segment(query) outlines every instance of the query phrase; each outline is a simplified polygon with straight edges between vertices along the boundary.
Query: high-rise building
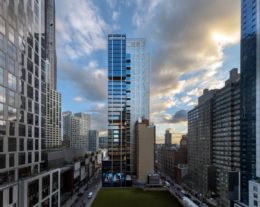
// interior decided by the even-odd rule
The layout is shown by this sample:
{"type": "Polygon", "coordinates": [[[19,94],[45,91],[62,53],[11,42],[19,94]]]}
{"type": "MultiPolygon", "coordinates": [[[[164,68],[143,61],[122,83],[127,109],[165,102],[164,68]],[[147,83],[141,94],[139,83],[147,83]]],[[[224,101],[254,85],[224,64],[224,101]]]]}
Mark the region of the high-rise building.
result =
{"type": "Polygon", "coordinates": [[[69,111],[65,112],[63,112],[63,140],[68,142],[70,147],[75,148],[81,148],[87,150],[88,150],[88,145],[89,141],[88,139],[91,122],[91,119],[89,114],[81,113],[75,113],[74,115],[69,111]]]}
{"type": "Polygon", "coordinates": [[[229,207],[233,206],[233,201],[238,200],[239,196],[239,183],[240,161],[240,76],[237,69],[232,69],[230,72],[230,78],[226,81],[225,86],[216,93],[213,101],[212,112],[212,163],[216,170],[216,193],[219,197],[218,202],[218,206],[223,207],[229,207]]]}
{"type": "Polygon", "coordinates": [[[150,63],[149,56],[145,50],[145,39],[127,39],[126,35],[120,34],[112,34],[108,36],[108,127],[109,149],[108,153],[110,158],[111,164],[110,170],[112,173],[121,172],[128,174],[135,174],[136,167],[135,164],[136,145],[135,140],[135,130],[134,132],[135,123],[140,117],[149,119],[149,77],[150,63]]]}
{"type": "Polygon", "coordinates": [[[211,172],[212,157],[211,155],[212,133],[212,100],[215,95],[217,90],[210,90],[205,89],[202,96],[199,97],[199,103],[195,108],[188,112],[188,166],[189,164],[188,171],[191,182],[190,187],[205,196],[210,191],[211,181],[209,175],[211,172]]]}
{"type": "MultiPolygon", "coordinates": [[[[260,0],[241,0],[241,12],[242,10],[241,19],[241,192],[241,201],[248,204],[249,198],[248,193],[249,189],[248,187],[250,179],[253,181],[249,184],[253,185],[255,182],[256,188],[259,188],[259,182],[253,180],[260,177],[260,52],[260,21],[259,17],[260,13],[260,0]]],[[[255,198],[249,202],[254,203],[255,198]]],[[[260,193],[258,190],[258,197],[260,197],[260,193]]],[[[259,201],[257,206],[260,206],[259,201]]]]}
{"type": "Polygon", "coordinates": [[[99,137],[99,148],[102,149],[108,149],[108,137],[99,137]]]}
{"type": "Polygon", "coordinates": [[[154,125],[149,125],[149,120],[140,120],[136,122],[136,170],[137,182],[142,183],[147,183],[147,178],[148,174],[154,173],[155,153],[155,140],[156,136],[155,127],[154,125]]]}
{"type": "Polygon", "coordinates": [[[166,130],[165,135],[165,145],[167,146],[171,146],[172,144],[172,133],[171,135],[170,130],[166,130]]]}
{"type": "Polygon", "coordinates": [[[88,150],[91,151],[96,152],[99,148],[99,134],[97,130],[89,130],[89,143],[88,150]]]}
{"type": "Polygon", "coordinates": [[[45,27],[45,32],[46,36],[45,40],[46,50],[46,57],[50,62],[50,67],[49,71],[50,75],[50,82],[49,80],[50,88],[53,88],[51,89],[56,90],[57,82],[57,71],[56,52],[56,40],[55,36],[56,32],[55,31],[56,27],[55,14],[55,0],[45,0],[45,9],[46,17],[45,22],[46,20],[45,27]]]}
{"type": "Polygon", "coordinates": [[[56,169],[46,172],[40,172],[40,167],[42,160],[42,151],[45,147],[44,143],[45,135],[45,123],[46,97],[45,78],[46,66],[44,37],[45,19],[45,11],[44,1],[33,0],[29,1],[21,0],[6,0],[0,2],[0,91],[1,95],[0,102],[0,187],[0,206],[37,206],[41,205],[46,206],[60,206],[59,180],[60,170],[56,169]]]}

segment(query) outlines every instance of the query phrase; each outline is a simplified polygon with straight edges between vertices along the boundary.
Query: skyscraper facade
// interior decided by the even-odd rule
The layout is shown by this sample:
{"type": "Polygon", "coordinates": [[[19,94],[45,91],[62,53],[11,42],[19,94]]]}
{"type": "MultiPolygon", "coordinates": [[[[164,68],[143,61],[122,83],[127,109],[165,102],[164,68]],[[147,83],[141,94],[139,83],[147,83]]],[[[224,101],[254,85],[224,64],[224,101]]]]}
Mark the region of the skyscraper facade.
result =
{"type": "Polygon", "coordinates": [[[172,135],[169,130],[166,130],[165,135],[165,145],[167,146],[171,146],[172,142],[172,135]]]}
{"type": "Polygon", "coordinates": [[[0,102],[0,164],[0,206],[36,206],[38,205],[59,206],[59,182],[60,170],[51,170],[47,172],[40,172],[40,165],[42,161],[41,153],[45,146],[43,145],[45,137],[45,113],[46,107],[45,66],[46,60],[45,56],[44,37],[45,18],[44,1],[32,0],[33,1],[19,0],[8,0],[4,1],[0,1],[0,91],[1,95],[0,102]]]}
{"type": "Polygon", "coordinates": [[[99,148],[99,134],[97,130],[89,130],[89,134],[88,141],[89,139],[88,148],[89,151],[96,152],[99,148]]]}
{"type": "Polygon", "coordinates": [[[212,163],[216,170],[216,194],[219,196],[218,201],[218,206],[225,207],[231,207],[234,200],[238,200],[239,196],[239,185],[240,159],[240,76],[237,69],[232,69],[230,72],[230,78],[226,82],[224,87],[219,90],[216,94],[213,101],[212,112],[212,163]]]}
{"type": "Polygon", "coordinates": [[[248,204],[249,198],[248,193],[249,187],[248,189],[249,180],[254,180],[260,177],[260,52],[260,35],[259,31],[260,27],[260,0],[242,0],[241,3],[241,71],[241,201],[248,204]]]}
{"type": "Polygon", "coordinates": [[[108,127],[109,149],[109,156],[112,164],[111,169],[112,172],[123,172],[129,174],[135,174],[136,169],[135,165],[136,161],[135,122],[140,118],[149,118],[149,76],[150,64],[149,56],[145,50],[145,39],[127,39],[126,35],[122,34],[112,34],[108,36],[108,127]]]}
{"type": "Polygon", "coordinates": [[[80,148],[86,150],[88,150],[89,137],[89,132],[91,124],[91,118],[89,114],[82,113],[75,113],[74,115],[69,111],[65,111],[67,112],[63,112],[63,139],[69,143],[68,145],[73,148],[80,148]]]}

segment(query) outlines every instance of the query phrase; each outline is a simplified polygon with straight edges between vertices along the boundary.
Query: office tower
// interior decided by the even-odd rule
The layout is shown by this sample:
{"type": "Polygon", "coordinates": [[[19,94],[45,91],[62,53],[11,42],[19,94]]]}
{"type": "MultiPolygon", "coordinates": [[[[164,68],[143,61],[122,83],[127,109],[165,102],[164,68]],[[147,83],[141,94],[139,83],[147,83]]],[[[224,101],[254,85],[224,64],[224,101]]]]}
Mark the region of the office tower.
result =
{"type": "Polygon", "coordinates": [[[99,137],[99,148],[102,149],[108,149],[108,137],[99,137]]]}
{"type": "Polygon", "coordinates": [[[69,111],[65,112],[64,111],[62,115],[63,117],[63,139],[68,142],[69,142],[69,146],[73,148],[81,148],[87,150],[88,150],[88,134],[90,129],[91,121],[90,115],[80,112],[82,113],[75,113],[74,115],[69,111]]]}
{"type": "Polygon", "coordinates": [[[55,31],[56,27],[55,14],[55,0],[45,0],[45,9],[46,17],[45,22],[46,20],[45,27],[45,32],[46,36],[45,40],[46,50],[46,59],[48,59],[50,63],[50,82],[50,88],[53,88],[51,89],[56,90],[57,82],[57,72],[56,53],[56,40],[55,36],[56,32],[55,31]]]}
{"type": "Polygon", "coordinates": [[[202,96],[200,96],[198,104],[195,108],[188,112],[188,163],[189,167],[188,172],[191,180],[190,187],[205,196],[210,190],[211,182],[210,184],[209,174],[211,171],[210,167],[212,160],[211,154],[212,134],[212,100],[217,90],[210,90],[205,89],[202,96]]]}
{"type": "MultiPolygon", "coordinates": [[[[260,38],[259,23],[260,0],[241,0],[241,12],[242,10],[241,19],[241,201],[247,204],[249,200],[248,191],[248,182],[252,180],[251,184],[254,184],[253,180],[260,177],[260,105],[260,52],[260,38]]],[[[256,188],[259,188],[259,183],[255,181],[256,188]]],[[[258,192],[258,197],[260,197],[259,190],[258,192]]],[[[254,199],[250,201],[254,203],[254,199]]]]}
{"type": "Polygon", "coordinates": [[[172,135],[169,130],[166,130],[165,135],[165,145],[167,146],[171,146],[172,142],[172,135]]]}
{"type": "Polygon", "coordinates": [[[89,145],[88,150],[91,151],[95,152],[99,149],[98,140],[98,131],[96,130],[89,130],[89,145]]]}
{"type": "Polygon", "coordinates": [[[145,43],[144,39],[127,39],[126,35],[118,34],[112,34],[108,36],[108,123],[109,155],[111,163],[110,170],[112,173],[121,172],[128,174],[135,174],[136,167],[135,166],[135,160],[136,150],[134,127],[136,122],[140,117],[149,118],[149,56],[145,51],[145,43]]]}
{"type": "Polygon", "coordinates": [[[155,132],[155,126],[151,125],[149,125],[149,120],[141,120],[140,118],[140,120],[136,122],[136,128],[135,126],[136,132],[136,170],[137,182],[142,183],[142,184],[147,183],[147,178],[148,174],[153,173],[154,173],[154,164],[155,160],[154,158],[155,152],[154,154],[155,148],[155,137],[156,139],[155,132]]]}
{"type": "Polygon", "coordinates": [[[237,69],[232,69],[230,72],[230,78],[225,82],[225,87],[221,88],[215,95],[213,102],[212,111],[212,162],[216,170],[216,192],[219,197],[218,202],[218,206],[224,207],[233,206],[233,201],[238,200],[239,196],[239,185],[240,159],[240,76],[237,69]]]}
{"type": "Polygon", "coordinates": [[[45,56],[46,60],[45,67],[46,65],[45,73],[46,79],[45,77],[46,95],[46,109],[45,130],[46,138],[44,143],[48,149],[52,148],[56,148],[61,146],[61,104],[61,94],[56,90],[57,78],[56,52],[55,29],[55,0],[46,0],[44,5],[45,13],[45,29],[44,38],[45,38],[42,42],[42,44],[45,49],[45,56]]]}
{"type": "Polygon", "coordinates": [[[6,0],[0,2],[0,89],[1,93],[0,104],[1,113],[0,118],[0,200],[0,206],[36,206],[43,205],[59,206],[59,182],[60,170],[58,169],[40,173],[40,165],[42,160],[41,153],[44,148],[43,142],[45,137],[45,112],[46,104],[45,100],[46,96],[45,89],[45,60],[43,43],[44,39],[43,31],[44,25],[44,3],[37,0],[28,1],[22,0],[6,0]]]}
{"type": "Polygon", "coordinates": [[[62,143],[61,136],[61,94],[53,88],[51,87],[50,83],[52,75],[50,72],[50,66],[49,60],[46,60],[46,107],[45,111],[46,115],[45,124],[45,134],[46,138],[44,143],[47,149],[55,148],[60,147],[62,143]]]}

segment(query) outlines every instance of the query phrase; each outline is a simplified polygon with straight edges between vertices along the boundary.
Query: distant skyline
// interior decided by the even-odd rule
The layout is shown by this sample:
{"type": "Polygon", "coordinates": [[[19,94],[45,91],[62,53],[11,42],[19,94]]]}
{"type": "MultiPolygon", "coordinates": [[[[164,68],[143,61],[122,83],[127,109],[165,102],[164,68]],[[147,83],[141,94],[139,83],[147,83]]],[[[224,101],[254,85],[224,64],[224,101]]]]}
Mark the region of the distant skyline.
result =
{"type": "MultiPolygon", "coordinates": [[[[62,103],[63,111],[70,110],[74,112],[89,112],[92,116],[92,128],[104,131],[107,126],[107,101],[106,97],[107,89],[107,35],[111,33],[124,33],[128,36],[145,38],[147,43],[147,50],[151,55],[151,121],[156,125],[157,141],[163,141],[165,130],[171,128],[174,138],[179,137],[183,133],[187,133],[187,121],[186,114],[197,102],[197,97],[202,94],[204,88],[221,88],[229,75],[228,71],[232,68],[240,66],[239,56],[240,52],[240,1],[227,1],[189,0],[185,1],[177,0],[138,0],[134,1],[126,0],[104,0],[100,1],[88,0],[77,0],[72,4],[70,0],[56,0],[56,33],[58,66],[58,88],[62,95],[62,103]]],[[[172,142],[179,142],[178,138],[172,142]]]]}

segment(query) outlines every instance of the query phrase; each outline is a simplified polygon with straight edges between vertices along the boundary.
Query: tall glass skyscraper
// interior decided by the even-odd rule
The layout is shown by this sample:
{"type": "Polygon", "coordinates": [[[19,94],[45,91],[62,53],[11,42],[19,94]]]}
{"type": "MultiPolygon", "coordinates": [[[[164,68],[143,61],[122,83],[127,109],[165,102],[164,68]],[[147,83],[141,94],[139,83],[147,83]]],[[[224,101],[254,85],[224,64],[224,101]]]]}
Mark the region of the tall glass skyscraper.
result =
{"type": "Polygon", "coordinates": [[[242,8],[241,25],[241,192],[241,201],[248,204],[249,199],[248,192],[250,193],[248,187],[249,180],[254,180],[258,177],[260,177],[260,63],[260,45],[259,32],[260,0],[242,0],[241,10],[242,8]]]}
{"type": "Polygon", "coordinates": [[[111,163],[110,173],[116,173],[135,174],[135,148],[134,125],[137,120],[142,117],[149,118],[149,79],[150,69],[149,56],[145,51],[145,39],[127,39],[126,35],[122,34],[112,34],[108,36],[108,126],[109,148],[109,155],[111,163]]]}

